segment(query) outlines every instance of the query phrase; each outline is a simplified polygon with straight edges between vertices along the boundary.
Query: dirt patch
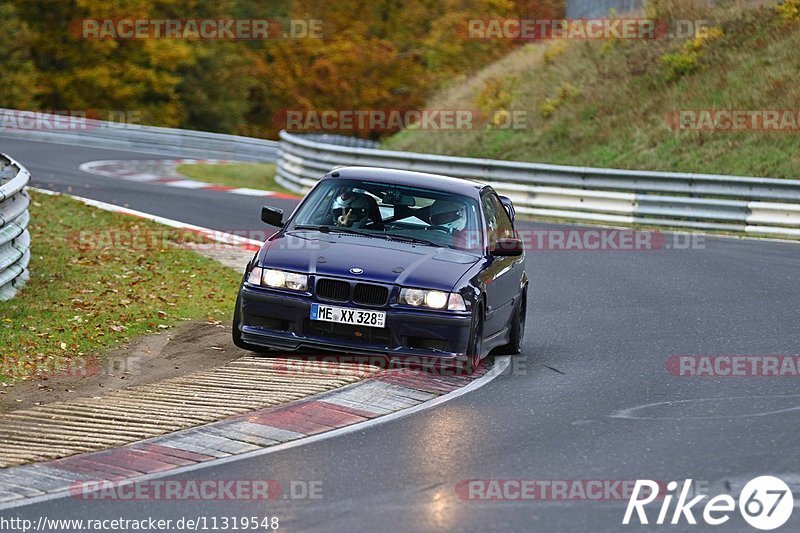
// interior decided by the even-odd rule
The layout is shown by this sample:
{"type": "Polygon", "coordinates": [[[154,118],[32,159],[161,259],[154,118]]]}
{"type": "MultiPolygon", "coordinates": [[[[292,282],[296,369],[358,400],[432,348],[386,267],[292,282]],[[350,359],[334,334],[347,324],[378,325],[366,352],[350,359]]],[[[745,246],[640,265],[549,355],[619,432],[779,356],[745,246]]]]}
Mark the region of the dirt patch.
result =
{"type": "Polygon", "coordinates": [[[250,353],[239,349],[231,343],[231,326],[227,324],[191,321],[159,334],[143,336],[96,358],[91,358],[79,370],[65,371],[47,377],[0,387],[0,413],[52,402],[83,397],[102,396],[110,392],[180,376],[192,372],[219,366],[250,353]]]}

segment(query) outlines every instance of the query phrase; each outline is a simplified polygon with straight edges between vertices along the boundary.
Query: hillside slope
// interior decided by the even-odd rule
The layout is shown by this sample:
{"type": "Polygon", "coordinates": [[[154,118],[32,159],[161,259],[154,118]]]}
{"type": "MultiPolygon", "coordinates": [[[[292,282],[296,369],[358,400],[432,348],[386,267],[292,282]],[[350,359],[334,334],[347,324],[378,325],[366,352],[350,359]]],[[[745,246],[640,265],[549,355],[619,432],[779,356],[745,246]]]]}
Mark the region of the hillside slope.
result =
{"type": "Polygon", "coordinates": [[[800,127],[798,115],[800,108],[800,0],[747,8],[729,3],[724,11],[705,5],[702,0],[688,2],[659,1],[646,15],[660,19],[713,19],[711,28],[693,37],[649,40],[557,41],[526,45],[483,70],[478,76],[435,97],[426,107],[433,109],[478,109],[489,117],[505,111],[525,113],[525,128],[499,128],[488,124],[465,131],[403,131],[384,141],[392,149],[559,164],[793,178],[800,177],[800,127]],[[743,112],[781,110],[779,131],[767,128],[733,131],[716,128],[701,130],[676,127],[679,111],[738,110],[743,112]]]}

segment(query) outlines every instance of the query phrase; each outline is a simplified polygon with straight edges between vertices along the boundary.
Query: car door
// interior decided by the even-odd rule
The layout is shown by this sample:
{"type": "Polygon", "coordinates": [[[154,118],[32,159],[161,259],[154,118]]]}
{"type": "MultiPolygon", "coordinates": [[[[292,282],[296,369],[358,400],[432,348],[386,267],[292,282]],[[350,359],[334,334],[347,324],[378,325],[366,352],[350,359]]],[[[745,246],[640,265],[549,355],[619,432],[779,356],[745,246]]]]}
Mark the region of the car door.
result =
{"type": "Polygon", "coordinates": [[[517,273],[517,266],[520,261],[520,257],[501,257],[489,255],[495,247],[498,239],[515,237],[515,232],[511,221],[505,209],[497,196],[494,192],[490,191],[482,194],[482,206],[486,227],[488,248],[487,267],[484,271],[484,285],[486,293],[486,310],[485,333],[488,337],[503,330],[509,322],[513,309],[514,298],[519,291],[519,277],[517,273]]]}

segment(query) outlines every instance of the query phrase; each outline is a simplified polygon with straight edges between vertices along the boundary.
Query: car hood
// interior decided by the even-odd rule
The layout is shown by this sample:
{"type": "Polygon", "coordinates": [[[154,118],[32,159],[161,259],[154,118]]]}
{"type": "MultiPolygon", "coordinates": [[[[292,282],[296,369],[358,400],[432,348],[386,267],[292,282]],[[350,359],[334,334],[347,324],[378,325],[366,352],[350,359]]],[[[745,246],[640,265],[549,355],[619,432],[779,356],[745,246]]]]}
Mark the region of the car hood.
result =
{"type": "Polygon", "coordinates": [[[462,276],[481,258],[477,254],[457,250],[397,241],[388,241],[380,238],[342,234],[330,234],[304,230],[276,234],[260,252],[258,264],[266,268],[275,268],[318,275],[350,278],[374,282],[449,291],[462,276]],[[361,269],[364,273],[354,274],[350,269],[361,269]]]}

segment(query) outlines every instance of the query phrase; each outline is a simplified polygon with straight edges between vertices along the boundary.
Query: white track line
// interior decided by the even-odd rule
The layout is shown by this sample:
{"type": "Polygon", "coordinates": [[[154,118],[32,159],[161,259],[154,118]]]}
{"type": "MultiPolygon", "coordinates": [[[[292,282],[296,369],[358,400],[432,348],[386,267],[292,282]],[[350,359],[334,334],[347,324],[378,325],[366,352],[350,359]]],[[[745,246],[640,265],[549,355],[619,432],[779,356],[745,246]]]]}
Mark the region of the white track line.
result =
{"type": "Polygon", "coordinates": [[[215,241],[233,245],[244,245],[261,247],[264,241],[246,238],[225,232],[202,227],[155,215],[134,210],[128,208],[91,199],[63,193],[54,192],[49,190],[32,187],[27,188],[38,193],[54,196],[65,196],[79,201],[87,205],[111,212],[116,212],[134,216],[156,222],[167,226],[199,233],[215,241]]]}
{"type": "MultiPolygon", "coordinates": [[[[510,363],[510,356],[495,357],[494,365],[486,374],[459,389],[409,408],[394,412],[390,414],[354,424],[327,432],[264,448],[236,455],[177,468],[168,471],[149,474],[138,477],[125,479],[117,483],[121,486],[177,475],[258,457],[282,451],[363,430],[435,407],[484,386],[503,373],[510,363]]],[[[69,489],[31,498],[11,501],[0,505],[0,511],[70,497],[71,493],[69,489]]]]}
{"type": "Polygon", "coordinates": [[[201,189],[214,186],[214,184],[210,184],[194,180],[184,179],[186,180],[168,181],[161,182],[163,185],[173,187],[191,189],[201,189]]]}

